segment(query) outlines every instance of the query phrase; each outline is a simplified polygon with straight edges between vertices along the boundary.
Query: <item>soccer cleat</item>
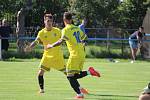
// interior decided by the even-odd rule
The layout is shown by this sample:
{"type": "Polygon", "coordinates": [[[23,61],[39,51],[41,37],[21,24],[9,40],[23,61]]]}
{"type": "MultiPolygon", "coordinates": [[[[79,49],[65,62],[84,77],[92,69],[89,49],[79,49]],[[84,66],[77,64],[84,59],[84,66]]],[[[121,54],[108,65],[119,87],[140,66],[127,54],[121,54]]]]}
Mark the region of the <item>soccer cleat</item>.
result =
{"type": "Polygon", "coordinates": [[[39,93],[44,93],[46,92],[42,89],[40,89],[39,93]]]}
{"type": "Polygon", "coordinates": [[[89,67],[88,71],[89,71],[92,76],[95,76],[100,77],[100,73],[93,68],[94,67],[89,67]]]}
{"type": "Polygon", "coordinates": [[[83,94],[82,96],[78,95],[73,98],[76,99],[80,100],[84,99],[84,98],[83,94]]]}
{"type": "Polygon", "coordinates": [[[88,90],[83,88],[80,89],[81,93],[85,94],[89,94],[88,90]]]}

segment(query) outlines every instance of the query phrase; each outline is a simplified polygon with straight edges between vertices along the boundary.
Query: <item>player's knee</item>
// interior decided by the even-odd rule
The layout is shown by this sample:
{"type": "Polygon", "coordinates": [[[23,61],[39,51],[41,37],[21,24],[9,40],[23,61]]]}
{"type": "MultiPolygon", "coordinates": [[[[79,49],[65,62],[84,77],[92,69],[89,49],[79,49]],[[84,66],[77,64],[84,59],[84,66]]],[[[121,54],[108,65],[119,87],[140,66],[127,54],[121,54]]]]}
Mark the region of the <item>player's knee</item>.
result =
{"type": "Polygon", "coordinates": [[[38,76],[43,76],[44,74],[44,70],[42,70],[40,69],[38,73],[38,76]]]}
{"type": "Polygon", "coordinates": [[[68,74],[67,72],[67,78],[74,78],[74,74],[69,74],[71,73],[68,74]]]}
{"type": "Polygon", "coordinates": [[[68,76],[67,74],[67,79],[70,80],[74,78],[74,76],[68,76]]]}

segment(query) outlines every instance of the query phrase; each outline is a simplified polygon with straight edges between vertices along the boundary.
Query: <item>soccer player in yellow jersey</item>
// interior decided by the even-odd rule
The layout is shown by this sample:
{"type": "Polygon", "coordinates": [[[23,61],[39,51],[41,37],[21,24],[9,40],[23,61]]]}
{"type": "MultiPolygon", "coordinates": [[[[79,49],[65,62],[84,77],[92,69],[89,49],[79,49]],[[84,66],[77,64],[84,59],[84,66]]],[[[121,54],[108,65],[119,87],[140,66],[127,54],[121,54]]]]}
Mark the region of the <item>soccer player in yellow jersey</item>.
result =
{"type": "MultiPolygon", "coordinates": [[[[38,80],[40,88],[40,93],[44,93],[44,78],[43,78],[45,70],[46,71],[50,71],[51,68],[53,68],[60,71],[65,72],[65,65],[62,51],[60,46],[58,46],[55,48],[44,50],[43,56],[41,60],[40,64],[39,68],[40,67],[38,74],[38,80]]],[[[59,40],[61,36],[61,30],[57,28],[52,26],[53,18],[53,17],[50,13],[46,13],[44,16],[44,20],[45,28],[44,28],[41,30],[39,32],[36,38],[30,45],[31,46],[26,47],[25,50],[27,51],[31,51],[33,47],[39,43],[43,44],[44,45],[51,44],[59,40]]]]}
{"type": "Polygon", "coordinates": [[[80,89],[80,85],[78,81],[76,80],[78,79],[86,76],[89,75],[100,77],[100,73],[97,71],[92,67],[89,68],[88,71],[82,71],[84,62],[86,53],[85,55],[84,41],[87,37],[85,33],[83,33],[79,27],[72,24],[72,14],[69,12],[65,12],[63,16],[63,20],[65,25],[65,27],[62,31],[62,34],[61,39],[60,39],[56,42],[52,44],[48,44],[45,48],[49,50],[50,48],[53,49],[53,47],[59,46],[64,41],[66,42],[68,49],[70,53],[70,55],[67,63],[66,70],[67,74],[67,78],[69,81],[71,86],[77,94],[76,99],[84,98],[83,93],[84,95],[84,90],[83,92],[81,88],[80,89]]]}

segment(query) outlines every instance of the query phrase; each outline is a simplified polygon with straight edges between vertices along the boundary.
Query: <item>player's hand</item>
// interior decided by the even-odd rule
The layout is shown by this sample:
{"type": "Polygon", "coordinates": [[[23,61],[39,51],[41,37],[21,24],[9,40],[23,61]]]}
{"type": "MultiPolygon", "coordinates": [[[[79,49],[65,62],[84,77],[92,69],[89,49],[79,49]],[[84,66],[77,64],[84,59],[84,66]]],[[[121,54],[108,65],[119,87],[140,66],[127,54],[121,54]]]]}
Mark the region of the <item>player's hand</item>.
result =
{"type": "Polygon", "coordinates": [[[140,42],[138,45],[138,48],[141,48],[142,46],[142,44],[140,42]]]}
{"type": "Polygon", "coordinates": [[[43,48],[48,49],[53,48],[53,45],[49,44],[47,45],[43,48]]]}
{"type": "Polygon", "coordinates": [[[32,48],[31,47],[27,45],[24,49],[25,52],[31,52],[32,50],[32,48]]]}

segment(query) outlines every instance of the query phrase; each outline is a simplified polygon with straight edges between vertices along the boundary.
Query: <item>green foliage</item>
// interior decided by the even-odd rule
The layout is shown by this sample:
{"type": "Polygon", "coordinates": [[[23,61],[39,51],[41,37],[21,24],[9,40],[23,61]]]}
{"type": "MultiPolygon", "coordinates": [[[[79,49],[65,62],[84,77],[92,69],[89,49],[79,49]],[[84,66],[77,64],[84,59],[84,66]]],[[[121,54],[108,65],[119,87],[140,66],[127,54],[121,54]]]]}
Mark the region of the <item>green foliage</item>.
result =
{"type": "Polygon", "coordinates": [[[74,5],[76,9],[77,12],[80,12],[79,14],[81,15],[79,16],[87,17],[91,23],[90,24],[90,28],[91,26],[92,25],[93,25],[101,27],[106,27],[110,25],[111,23],[112,16],[111,12],[116,9],[119,4],[119,0],[76,0],[76,3],[74,5]]]}
{"type": "Polygon", "coordinates": [[[121,49],[117,49],[109,50],[108,49],[104,47],[94,46],[88,46],[86,49],[86,55],[87,53],[86,57],[89,58],[129,58],[129,52],[124,52],[124,54],[123,56],[120,50],[121,49]]]}
{"type": "Polygon", "coordinates": [[[62,17],[63,12],[67,11],[67,9],[69,5],[67,1],[68,0],[36,0],[36,2],[33,2],[33,8],[29,13],[29,15],[27,17],[27,23],[28,25],[26,26],[32,26],[37,25],[42,26],[43,22],[43,17],[44,11],[48,11],[52,13],[54,16],[55,23],[56,22],[61,22],[59,21],[63,18],[62,17]]]}
{"type": "MultiPolygon", "coordinates": [[[[130,52],[124,52],[123,55],[121,51],[119,47],[118,49],[116,48],[109,50],[105,47],[101,46],[86,46],[86,57],[89,58],[129,58],[129,56],[130,52]]],[[[26,59],[27,58],[41,58],[42,56],[43,50],[40,48],[36,47],[32,52],[28,53],[20,53],[13,49],[8,51],[9,52],[3,52],[3,59],[7,59],[18,58],[26,59]]],[[[63,47],[64,58],[68,58],[69,57],[69,53],[66,46],[63,47]]]]}
{"type": "MultiPolygon", "coordinates": [[[[56,20],[56,22],[61,20],[62,14],[62,12],[67,11],[68,6],[69,8],[68,0],[32,0],[32,11],[31,9],[26,17],[26,26],[35,26],[39,25],[42,26],[43,22],[43,17],[44,11],[48,10],[49,11],[53,14],[55,14],[55,18],[59,20],[56,20]]],[[[2,19],[2,17],[6,17],[3,15],[6,15],[8,13],[13,16],[17,16],[17,12],[23,7],[27,6],[28,2],[28,0],[0,0],[0,5],[1,3],[0,10],[1,8],[0,13],[0,19],[2,19]]]]}
{"type": "Polygon", "coordinates": [[[119,5],[117,9],[113,11],[113,14],[115,18],[114,19],[114,20],[116,24],[117,22],[116,27],[127,28],[132,29],[136,29],[140,26],[142,25],[144,18],[146,14],[146,13],[148,6],[149,8],[150,2],[148,2],[146,3],[147,0],[126,0],[119,5]]]}
{"type": "Polygon", "coordinates": [[[23,7],[24,3],[25,5],[25,0],[0,0],[0,6],[1,4],[0,9],[1,9],[0,12],[0,17],[4,17],[2,16],[6,14],[4,13],[16,14],[18,10],[22,7],[23,7]]]}
{"type": "Polygon", "coordinates": [[[89,19],[89,23],[90,22],[88,27],[94,26],[97,27],[107,27],[111,26],[121,28],[131,28],[135,29],[142,25],[143,20],[146,14],[147,9],[150,5],[150,2],[147,0],[125,0],[122,2],[120,2],[120,0],[84,0],[76,0],[76,1],[73,6],[76,12],[81,16],[87,17],[89,19]]]}
{"type": "Polygon", "coordinates": [[[16,58],[20,58],[22,59],[29,58],[41,58],[42,57],[42,53],[39,51],[33,51],[30,53],[22,53],[15,51],[11,51],[5,52],[5,50],[2,54],[4,55],[2,55],[3,59],[9,59],[14,58],[12,59],[16,58]]]}
{"type": "MultiPolygon", "coordinates": [[[[43,14],[45,10],[47,10],[51,11],[51,13],[55,15],[55,22],[62,22],[62,16],[63,12],[68,11],[68,10],[73,12],[76,13],[79,20],[85,17],[89,20],[87,27],[108,27],[113,26],[119,28],[134,28],[134,29],[138,28],[138,26],[142,25],[142,22],[144,18],[148,7],[150,7],[150,1],[148,0],[125,0],[121,3],[120,4],[120,0],[32,0],[32,11],[31,9],[26,17],[26,26],[38,26],[36,25],[42,26],[43,22],[43,14]]],[[[23,7],[27,5],[28,4],[28,0],[0,0],[0,5],[1,3],[0,10],[0,20],[3,16],[4,17],[7,15],[11,16],[16,16],[18,11],[23,7]]]]}

